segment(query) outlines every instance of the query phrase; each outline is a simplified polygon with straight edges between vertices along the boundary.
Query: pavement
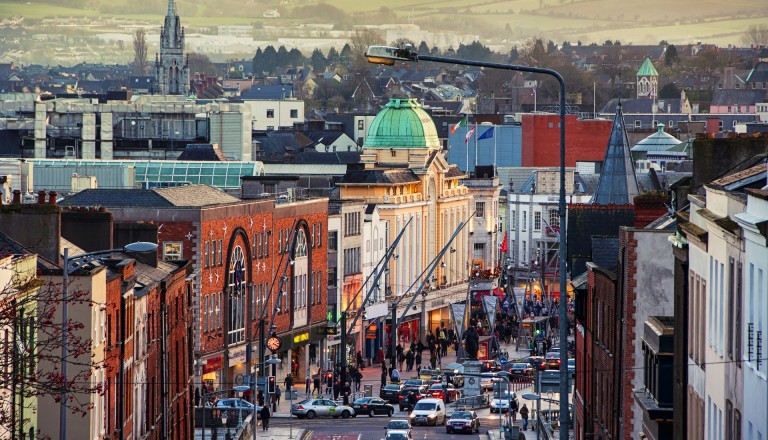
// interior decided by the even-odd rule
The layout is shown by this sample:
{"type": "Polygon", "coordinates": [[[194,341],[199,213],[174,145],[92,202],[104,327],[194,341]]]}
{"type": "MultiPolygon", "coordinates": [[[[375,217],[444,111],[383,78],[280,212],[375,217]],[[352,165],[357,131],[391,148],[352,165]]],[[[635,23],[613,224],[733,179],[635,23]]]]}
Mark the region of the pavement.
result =
{"type": "MultiPolygon", "coordinates": [[[[366,385],[372,386],[373,396],[377,396],[380,385],[380,364],[375,364],[363,369],[360,392],[355,392],[349,399],[350,403],[359,397],[363,397],[363,391],[366,385]]],[[[332,394],[324,394],[317,396],[310,395],[303,387],[297,389],[297,399],[292,401],[283,398],[272,413],[272,418],[290,418],[290,404],[310,397],[317,397],[332,398],[332,394]]],[[[301,439],[299,428],[293,429],[291,434],[287,428],[275,426],[266,432],[259,430],[255,438],[276,439],[301,439]]],[[[509,356],[507,361],[512,362],[516,359],[527,357],[529,353],[529,349],[516,350],[515,343],[507,344],[501,343],[502,351],[506,350],[509,356]]],[[[445,365],[456,362],[456,353],[449,348],[447,355],[442,358],[438,366],[445,365]]],[[[520,388],[514,389],[518,396],[527,393],[533,393],[532,385],[518,384],[520,388]]],[[[528,431],[524,431],[525,439],[536,439],[536,432],[531,430],[533,424],[531,419],[528,431]]],[[[499,429],[489,429],[488,434],[489,440],[500,440],[499,429]]],[[[416,377],[415,367],[413,371],[401,371],[401,381],[412,377],[416,377]]],[[[488,409],[479,409],[477,414],[483,417],[499,417],[495,414],[491,415],[488,409]]],[[[535,401],[526,401],[519,396],[520,405],[527,403],[529,408],[535,409],[535,401]]],[[[203,439],[199,427],[196,431],[196,439],[203,439]]],[[[225,433],[220,433],[220,439],[225,440],[225,433]]],[[[206,436],[206,440],[210,438],[210,427],[206,436]]],[[[516,425],[521,426],[519,416],[516,425]]],[[[449,408],[449,412],[453,409],[451,404],[449,408]]],[[[302,435],[305,430],[301,430],[302,435]]],[[[547,438],[542,435],[542,439],[547,438]]],[[[284,392],[283,397],[287,396],[284,392]]]]}

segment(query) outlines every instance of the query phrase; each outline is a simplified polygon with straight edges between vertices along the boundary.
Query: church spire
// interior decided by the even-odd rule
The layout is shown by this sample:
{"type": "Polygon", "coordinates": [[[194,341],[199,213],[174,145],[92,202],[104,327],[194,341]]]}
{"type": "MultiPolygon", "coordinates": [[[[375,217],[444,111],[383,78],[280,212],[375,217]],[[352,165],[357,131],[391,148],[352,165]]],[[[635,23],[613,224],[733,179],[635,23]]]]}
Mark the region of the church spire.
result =
{"type": "Polygon", "coordinates": [[[602,205],[615,204],[622,205],[633,204],[634,198],[639,192],[632,159],[630,155],[629,144],[624,124],[621,104],[618,104],[617,109],[597,188],[590,203],[602,205]]]}
{"type": "Polygon", "coordinates": [[[174,17],[176,14],[176,10],[174,0],[168,0],[168,9],[167,16],[170,17],[174,17]]]}

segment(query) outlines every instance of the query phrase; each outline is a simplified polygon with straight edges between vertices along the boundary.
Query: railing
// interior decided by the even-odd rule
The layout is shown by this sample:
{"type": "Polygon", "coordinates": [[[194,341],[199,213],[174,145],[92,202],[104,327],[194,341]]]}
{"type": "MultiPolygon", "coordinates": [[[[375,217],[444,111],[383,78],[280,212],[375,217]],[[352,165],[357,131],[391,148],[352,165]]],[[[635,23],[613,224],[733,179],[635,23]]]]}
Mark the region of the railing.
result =
{"type": "Polygon", "coordinates": [[[488,395],[484,393],[476,396],[467,396],[458,398],[453,404],[456,410],[461,410],[469,408],[473,409],[487,407],[490,403],[488,399],[488,395]]]}

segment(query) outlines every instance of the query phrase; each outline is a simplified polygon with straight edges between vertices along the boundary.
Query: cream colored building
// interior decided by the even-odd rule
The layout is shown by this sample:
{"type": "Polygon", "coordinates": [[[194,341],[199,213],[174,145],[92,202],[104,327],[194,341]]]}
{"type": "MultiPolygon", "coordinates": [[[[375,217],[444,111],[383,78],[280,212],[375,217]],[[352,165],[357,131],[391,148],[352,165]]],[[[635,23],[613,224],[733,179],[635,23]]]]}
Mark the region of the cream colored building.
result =
{"type": "MultiPolygon", "coordinates": [[[[349,170],[338,184],[342,201],[354,199],[377,205],[380,217],[388,226],[387,247],[402,229],[406,230],[389,264],[388,285],[390,289],[387,296],[391,303],[401,296],[414,294],[423,277],[422,273],[446,245],[460,224],[467,221],[471,213],[471,196],[467,188],[459,182],[467,176],[454,165],[448,164],[440,151],[441,147],[434,122],[414,99],[393,98],[371,123],[361,157],[361,168],[349,170]]],[[[469,228],[463,228],[453,240],[440,260],[425,289],[426,295],[415,300],[414,306],[405,311],[408,300],[401,301],[398,308],[398,317],[405,316],[397,332],[401,343],[408,343],[417,336],[423,338],[427,330],[433,330],[442,323],[448,326],[450,319],[448,311],[449,304],[466,299],[467,263],[470,257],[469,228]]]]}

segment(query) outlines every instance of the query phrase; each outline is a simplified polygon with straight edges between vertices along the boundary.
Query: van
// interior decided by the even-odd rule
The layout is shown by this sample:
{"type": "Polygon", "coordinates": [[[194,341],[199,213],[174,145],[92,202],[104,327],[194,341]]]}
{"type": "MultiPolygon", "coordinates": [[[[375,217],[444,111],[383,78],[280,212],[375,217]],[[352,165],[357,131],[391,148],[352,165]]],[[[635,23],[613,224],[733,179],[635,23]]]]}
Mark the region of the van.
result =
{"type": "Polygon", "coordinates": [[[418,401],[414,407],[410,415],[410,419],[411,425],[415,425],[420,424],[437,426],[438,425],[444,425],[446,422],[446,405],[442,399],[426,398],[418,401]]]}

